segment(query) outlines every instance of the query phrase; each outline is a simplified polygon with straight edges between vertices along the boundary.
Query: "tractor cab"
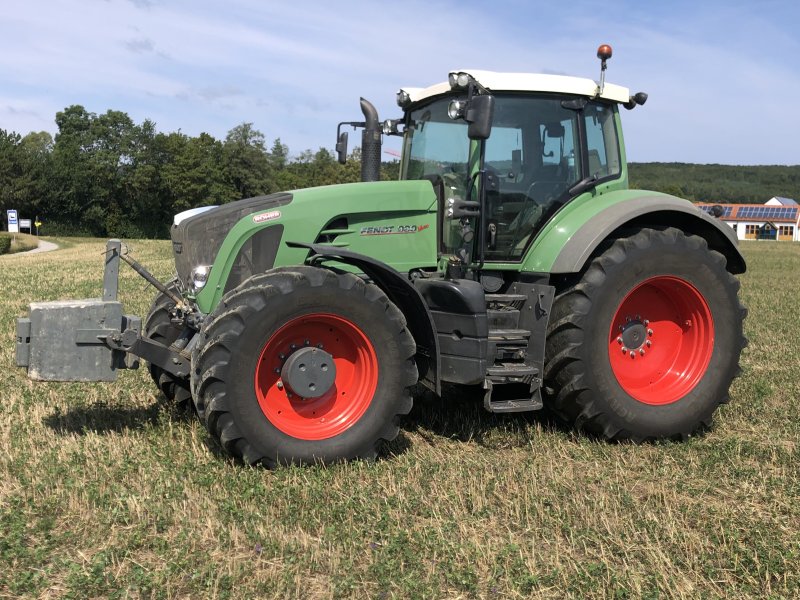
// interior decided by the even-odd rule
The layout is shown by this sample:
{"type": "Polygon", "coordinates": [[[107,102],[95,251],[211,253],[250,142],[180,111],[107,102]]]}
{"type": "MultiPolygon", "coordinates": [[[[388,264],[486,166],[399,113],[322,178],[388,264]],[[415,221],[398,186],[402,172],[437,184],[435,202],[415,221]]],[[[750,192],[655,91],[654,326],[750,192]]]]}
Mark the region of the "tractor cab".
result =
{"type": "Polygon", "coordinates": [[[440,254],[451,262],[491,269],[493,265],[521,262],[537,233],[559,209],[572,199],[603,184],[603,191],[628,188],[618,115],[618,103],[636,105],[625,88],[610,85],[598,86],[593,80],[551,75],[513,74],[461,70],[450,74],[449,82],[424,89],[400,89],[397,103],[405,109],[401,180],[429,179],[441,198],[440,233],[440,254]]]}

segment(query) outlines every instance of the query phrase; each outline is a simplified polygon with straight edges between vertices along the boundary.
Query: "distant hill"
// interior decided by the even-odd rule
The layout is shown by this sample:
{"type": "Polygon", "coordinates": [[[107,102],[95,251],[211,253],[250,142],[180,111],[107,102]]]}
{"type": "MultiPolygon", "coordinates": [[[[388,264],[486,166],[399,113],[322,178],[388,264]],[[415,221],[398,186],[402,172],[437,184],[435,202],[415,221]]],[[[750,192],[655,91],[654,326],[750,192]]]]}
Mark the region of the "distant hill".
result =
{"type": "Polygon", "coordinates": [[[664,192],[695,201],[722,203],[762,203],[774,196],[790,198],[800,201],[800,165],[792,166],[742,166],[711,164],[667,163],[655,163],[629,163],[629,178],[631,187],[664,192]]]}

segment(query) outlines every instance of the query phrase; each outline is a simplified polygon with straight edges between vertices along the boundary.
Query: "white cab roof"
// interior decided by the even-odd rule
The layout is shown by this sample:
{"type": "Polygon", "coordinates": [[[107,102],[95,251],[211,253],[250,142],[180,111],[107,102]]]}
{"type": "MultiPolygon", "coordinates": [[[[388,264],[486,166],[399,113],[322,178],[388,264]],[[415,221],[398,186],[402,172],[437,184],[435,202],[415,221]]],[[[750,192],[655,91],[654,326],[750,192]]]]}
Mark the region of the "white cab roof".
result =
{"type": "MultiPolygon", "coordinates": [[[[546,74],[516,73],[502,73],[489,71],[465,69],[453,71],[450,73],[468,73],[483,87],[494,92],[549,92],[569,94],[590,97],[596,96],[598,89],[598,83],[590,79],[567,76],[546,74]]],[[[425,88],[401,88],[408,93],[413,103],[450,92],[451,88],[448,82],[444,82],[425,88]]],[[[605,83],[601,98],[618,102],[629,102],[630,94],[628,88],[612,84],[605,83]]]]}

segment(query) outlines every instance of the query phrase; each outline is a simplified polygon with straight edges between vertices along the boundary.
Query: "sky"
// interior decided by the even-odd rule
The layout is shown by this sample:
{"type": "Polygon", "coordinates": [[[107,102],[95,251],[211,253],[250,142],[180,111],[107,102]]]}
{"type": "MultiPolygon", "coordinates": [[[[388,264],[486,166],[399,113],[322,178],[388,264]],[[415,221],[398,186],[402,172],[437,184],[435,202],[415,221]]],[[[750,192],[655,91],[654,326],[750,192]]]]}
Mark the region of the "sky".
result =
{"type": "Polygon", "coordinates": [[[796,115],[800,89],[800,3],[795,0],[723,1],[542,2],[535,0],[280,1],[276,0],[6,0],[0,4],[0,129],[25,133],[44,130],[56,134],[55,113],[76,103],[97,114],[111,109],[126,112],[137,123],[150,118],[161,132],[207,133],[221,139],[236,125],[250,121],[270,142],[279,137],[294,156],[307,149],[334,148],[337,122],[361,119],[359,96],[372,100],[382,119],[400,117],[394,98],[398,87],[423,87],[446,80],[449,70],[469,68],[510,72],[540,72],[599,78],[598,44],[609,43],[615,51],[607,70],[607,81],[650,94],[646,106],[622,113],[628,160],[736,164],[800,164],[800,120],[796,115]]]}

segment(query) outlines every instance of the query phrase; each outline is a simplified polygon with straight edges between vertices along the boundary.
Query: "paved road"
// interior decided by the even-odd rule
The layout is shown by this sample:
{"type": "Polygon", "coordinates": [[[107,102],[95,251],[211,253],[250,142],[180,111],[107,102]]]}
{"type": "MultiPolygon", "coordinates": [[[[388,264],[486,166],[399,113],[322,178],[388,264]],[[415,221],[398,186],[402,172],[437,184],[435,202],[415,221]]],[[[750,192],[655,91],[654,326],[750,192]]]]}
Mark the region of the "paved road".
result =
{"type": "Polygon", "coordinates": [[[57,244],[43,240],[39,240],[39,243],[38,247],[25,253],[33,253],[46,252],[58,249],[59,246],[57,244]]]}

